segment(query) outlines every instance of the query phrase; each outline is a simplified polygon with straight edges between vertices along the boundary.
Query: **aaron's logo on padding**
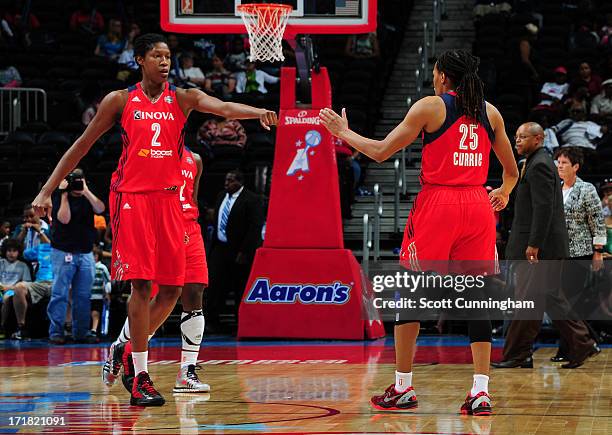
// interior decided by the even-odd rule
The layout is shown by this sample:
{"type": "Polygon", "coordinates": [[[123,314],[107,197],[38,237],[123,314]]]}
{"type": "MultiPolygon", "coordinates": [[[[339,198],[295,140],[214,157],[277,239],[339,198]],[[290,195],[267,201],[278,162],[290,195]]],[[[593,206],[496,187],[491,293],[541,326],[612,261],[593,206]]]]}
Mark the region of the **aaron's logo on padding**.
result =
{"type": "Polygon", "coordinates": [[[274,304],[287,303],[291,304],[296,303],[306,304],[341,305],[346,303],[350,298],[351,285],[345,284],[339,281],[323,284],[305,284],[301,283],[283,284],[273,284],[272,286],[267,278],[258,278],[252,285],[248,292],[245,303],[259,303],[274,304]]]}
{"type": "Polygon", "coordinates": [[[303,172],[297,177],[300,182],[304,177],[303,173],[306,173],[310,171],[309,156],[313,156],[316,152],[312,149],[316,147],[321,143],[322,138],[320,133],[316,130],[310,130],[305,134],[304,141],[298,140],[294,143],[296,147],[301,147],[305,142],[305,147],[296,150],[296,155],[286,173],[289,177],[294,175],[299,171],[303,172]]]}

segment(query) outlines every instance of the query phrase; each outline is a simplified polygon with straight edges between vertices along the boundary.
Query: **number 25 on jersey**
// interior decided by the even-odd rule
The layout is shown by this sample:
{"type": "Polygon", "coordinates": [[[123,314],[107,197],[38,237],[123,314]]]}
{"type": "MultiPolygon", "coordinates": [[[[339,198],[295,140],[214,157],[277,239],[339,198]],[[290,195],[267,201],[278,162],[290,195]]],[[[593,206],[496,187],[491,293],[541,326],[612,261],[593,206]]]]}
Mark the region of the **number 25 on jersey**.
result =
{"type": "Polygon", "coordinates": [[[468,146],[470,150],[475,151],[478,147],[478,136],[476,131],[479,125],[475,124],[460,124],[459,129],[462,136],[459,146],[459,150],[468,150],[468,146]],[[467,138],[469,133],[469,138],[468,145],[465,143],[467,138]]]}

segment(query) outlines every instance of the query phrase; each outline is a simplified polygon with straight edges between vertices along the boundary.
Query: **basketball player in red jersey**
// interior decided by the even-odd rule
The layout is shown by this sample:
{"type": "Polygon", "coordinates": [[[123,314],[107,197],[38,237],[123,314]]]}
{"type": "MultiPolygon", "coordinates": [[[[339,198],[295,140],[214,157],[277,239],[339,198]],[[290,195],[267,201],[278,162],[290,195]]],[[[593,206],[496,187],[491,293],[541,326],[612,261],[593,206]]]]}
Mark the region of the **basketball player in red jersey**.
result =
{"type": "MultiPolygon", "coordinates": [[[[199,155],[186,148],[181,161],[181,172],[183,180],[179,196],[183,210],[185,251],[185,281],[181,295],[181,299],[183,311],[180,324],[182,337],[181,364],[173,392],[178,393],[206,393],[210,391],[210,386],[200,381],[196,371],[196,364],[201,342],[203,337],[205,323],[202,306],[203,292],[208,283],[208,272],[204,244],[198,219],[199,214],[197,197],[202,170],[202,161],[199,155]]],[[[114,385],[123,365],[124,371],[122,377],[123,384],[130,392],[134,377],[134,369],[130,338],[129,319],[127,319],[116,341],[111,344],[108,355],[102,370],[102,380],[109,387],[114,385]]],[[[159,291],[159,287],[155,282],[152,287],[151,298],[151,310],[159,303],[156,297],[159,291]]],[[[149,338],[153,335],[160,325],[150,325],[149,338]]]]}
{"type": "Polygon", "coordinates": [[[119,121],[123,139],[123,151],[111,182],[110,208],[113,237],[112,277],[118,280],[131,280],[132,290],[128,310],[134,362],[136,374],[132,389],[131,405],[160,406],[166,402],[155,389],[147,371],[147,337],[150,325],[158,325],[168,316],[180,295],[185,273],[185,252],[183,220],[179,195],[181,184],[181,160],[184,150],[184,124],[191,110],[213,113],[227,118],[242,119],[258,119],[265,128],[278,123],[275,112],[239,104],[223,102],[196,89],[183,90],[168,84],[171,54],[164,36],[148,33],[137,39],[134,47],[135,59],[141,68],[143,78],[141,82],[125,90],[113,91],[103,99],[93,120],[62,158],[49,179],[33,202],[33,207],[39,215],[49,214],[51,206],[51,194],[103,133],[119,121]],[[158,304],[150,312],[149,301],[152,279],[159,284],[158,304]]]}
{"type": "MultiPolygon", "coordinates": [[[[494,211],[502,210],[507,204],[510,194],[518,179],[518,170],[499,110],[484,100],[483,85],[477,74],[479,59],[462,50],[446,51],[439,57],[433,69],[433,84],[436,96],[424,97],[411,107],[402,123],[380,141],[365,138],[349,129],[345,111],[339,116],[330,109],[321,109],[320,118],[331,133],[378,162],[384,161],[415,140],[422,132],[423,146],[421,180],[422,190],[416,198],[407,223],[400,256],[401,261],[410,264],[410,269],[419,270],[419,262],[440,260],[444,261],[485,260],[494,264],[496,260],[494,211]],[[503,185],[487,195],[483,185],[487,179],[489,155],[491,147],[503,166],[503,185]]],[[[412,367],[419,327],[419,321],[401,321],[395,325],[396,381],[382,395],[371,397],[371,404],[378,410],[404,410],[418,407],[418,402],[412,384],[412,367]]],[[[488,380],[491,346],[491,324],[489,320],[469,320],[468,327],[475,372],[473,386],[461,408],[461,413],[472,415],[488,415],[492,413],[491,399],[488,393],[488,380]]]]}

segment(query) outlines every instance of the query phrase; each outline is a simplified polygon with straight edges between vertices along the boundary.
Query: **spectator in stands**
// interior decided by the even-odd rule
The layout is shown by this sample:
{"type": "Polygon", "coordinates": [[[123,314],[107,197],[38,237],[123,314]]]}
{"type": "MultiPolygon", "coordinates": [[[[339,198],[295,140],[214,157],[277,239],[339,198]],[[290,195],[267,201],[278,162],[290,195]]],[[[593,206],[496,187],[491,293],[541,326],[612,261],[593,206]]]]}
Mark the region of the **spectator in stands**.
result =
{"type": "Polygon", "coordinates": [[[200,145],[213,148],[218,145],[233,145],[241,148],[245,147],[247,139],[246,133],[243,127],[238,120],[227,119],[220,117],[215,117],[203,123],[198,132],[198,141],[200,145]]]}
{"type": "Polygon", "coordinates": [[[603,125],[609,125],[612,121],[612,79],[607,79],[602,84],[603,88],[603,92],[593,98],[590,111],[592,120],[603,125]]]}
{"type": "Polygon", "coordinates": [[[4,243],[10,238],[11,228],[11,223],[8,221],[4,221],[0,226],[0,249],[1,249],[4,243]]]}
{"type": "Polygon", "coordinates": [[[52,214],[53,220],[52,233],[52,259],[54,274],[51,299],[47,311],[50,321],[49,335],[51,344],[65,344],[64,327],[70,288],[72,299],[73,338],[80,342],[97,342],[98,338],[89,331],[90,305],[91,290],[95,273],[95,266],[92,250],[96,237],[96,231],[94,227],[94,213],[101,214],[105,208],[104,204],[89,190],[82,170],[77,168],[60,184],[59,189],[52,194],[52,214]]]}
{"type": "Polygon", "coordinates": [[[100,87],[96,83],[92,83],[88,85],[85,85],[79,95],[81,103],[85,108],[81,116],[81,121],[84,126],[87,126],[92,120],[97,112],[97,111],[102,99],[102,95],[100,87]]]}
{"type": "Polygon", "coordinates": [[[70,29],[73,31],[80,31],[87,34],[96,35],[102,33],[104,30],[104,19],[101,13],[96,10],[93,0],[81,0],[79,7],[71,16],[70,21],[70,29]]]}
{"type": "Polygon", "coordinates": [[[376,58],[380,55],[379,45],[376,33],[372,32],[373,33],[365,33],[356,35],[352,35],[347,38],[345,49],[345,55],[352,58],[376,58]]]}
{"type": "Polygon", "coordinates": [[[588,62],[582,62],[579,66],[578,72],[578,76],[572,83],[570,87],[570,94],[574,94],[578,88],[585,87],[588,91],[589,98],[592,98],[600,93],[602,88],[602,81],[600,77],[592,72],[592,68],[588,62]]]}
{"type": "Polygon", "coordinates": [[[195,40],[193,44],[196,51],[198,55],[198,57],[204,60],[208,63],[215,55],[216,44],[209,39],[202,37],[201,39],[195,40]]]}
{"type": "Polygon", "coordinates": [[[110,304],[111,282],[110,275],[107,267],[102,262],[102,250],[98,247],[94,247],[93,252],[95,263],[95,275],[91,293],[91,334],[96,336],[103,308],[104,300],[110,304]]]}
{"type": "Polygon", "coordinates": [[[226,56],[225,61],[225,67],[231,72],[235,72],[244,71],[246,68],[246,63],[248,58],[248,54],[245,50],[244,42],[241,37],[237,37],[233,40],[232,47],[230,53],[226,56]]]}
{"type": "Polygon", "coordinates": [[[110,19],[108,26],[108,33],[99,37],[97,43],[94,53],[95,55],[105,57],[110,60],[117,61],[127,44],[127,40],[123,36],[121,20],[116,19],[110,19]]]}
{"type": "Polygon", "coordinates": [[[0,283],[0,300],[2,325],[0,328],[0,339],[5,338],[5,330],[4,326],[9,316],[9,308],[7,304],[3,304],[4,296],[6,294],[7,298],[14,294],[13,285],[21,281],[31,281],[30,270],[26,263],[18,260],[22,252],[22,245],[14,239],[8,239],[0,248],[0,283]]]}
{"type": "MultiPolygon", "coordinates": [[[[580,304],[584,302],[584,289],[586,280],[590,270],[597,271],[603,267],[603,251],[606,244],[606,230],[599,198],[595,186],[578,178],[577,173],[583,163],[582,153],[579,148],[566,147],[558,149],[555,155],[559,175],[562,181],[562,188],[565,218],[569,239],[569,261],[564,262],[562,285],[565,297],[569,300],[571,306],[577,307],[576,312],[580,312],[580,304]]],[[[556,355],[550,359],[554,362],[563,362],[568,360],[569,350],[568,343],[562,338],[556,355]]]]}
{"type": "Polygon", "coordinates": [[[223,61],[219,55],[215,55],[212,59],[212,70],[206,76],[204,90],[208,93],[223,99],[228,99],[235,90],[236,84],[235,78],[231,76],[230,72],[225,69],[223,61]]]}
{"type": "Polygon", "coordinates": [[[202,71],[199,67],[194,66],[193,54],[186,52],[180,56],[180,66],[177,72],[179,74],[172,77],[175,85],[184,88],[199,88],[203,87],[206,79],[202,71]]]}
{"type": "Polygon", "coordinates": [[[577,30],[570,36],[570,44],[569,42],[570,49],[596,49],[599,43],[600,39],[596,32],[592,30],[591,25],[586,21],[582,21],[578,26],[577,30]]]}
{"type": "Polygon", "coordinates": [[[7,65],[5,60],[0,60],[0,64],[6,64],[0,67],[0,87],[9,88],[20,87],[22,83],[22,79],[19,72],[15,66],[7,65]]]}
{"type": "Polygon", "coordinates": [[[246,70],[235,74],[236,80],[236,93],[257,94],[265,94],[269,91],[265,88],[265,83],[269,83],[273,84],[279,82],[279,78],[271,75],[263,71],[256,68],[256,62],[248,60],[246,64],[246,70]]]}
{"type": "Polygon", "coordinates": [[[23,213],[23,219],[24,223],[17,226],[12,236],[24,245],[24,251],[35,248],[41,243],[50,243],[49,237],[49,225],[35,214],[31,204],[26,204],[23,213]]]}
{"type": "Polygon", "coordinates": [[[225,300],[230,292],[234,291],[234,313],[237,317],[238,310],[254,257],[256,249],[261,245],[262,228],[264,219],[262,201],[255,193],[244,187],[244,174],[237,169],[226,174],[224,191],[220,192],[217,198],[214,211],[214,226],[213,239],[211,243],[209,260],[209,287],[206,293],[209,298],[209,303],[205,305],[209,311],[206,316],[208,324],[214,328],[219,328],[219,317],[225,304],[225,300]]]}
{"type": "Polygon", "coordinates": [[[551,128],[555,132],[561,146],[574,146],[592,149],[596,149],[597,145],[597,139],[602,138],[604,133],[607,132],[607,127],[603,127],[591,121],[586,121],[586,111],[582,104],[574,102],[570,108],[570,118],[562,121],[551,128]]]}
{"type": "Polygon", "coordinates": [[[123,81],[134,81],[138,71],[139,71],[139,67],[134,57],[134,47],[133,43],[135,38],[139,36],[141,32],[140,26],[136,23],[132,23],[130,26],[130,32],[128,35],[127,45],[118,58],[119,70],[117,74],[117,79],[123,81]]]}
{"type": "Polygon", "coordinates": [[[31,36],[32,32],[38,30],[40,27],[40,22],[36,16],[31,11],[31,2],[27,2],[24,0],[18,0],[14,2],[13,8],[8,10],[3,17],[3,29],[6,34],[9,35],[12,42],[29,47],[32,43],[31,36]]]}
{"type": "Polygon", "coordinates": [[[0,263],[0,291],[4,292],[8,289],[12,289],[12,286],[17,283],[23,281],[31,281],[31,277],[30,270],[27,264],[19,260],[19,258],[22,254],[22,244],[14,239],[8,239],[2,246],[0,250],[1,254],[0,263]]]}
{"type": "Polygon", "coordinates": [[[545,82],[540,92],[540,96],[541,100],[533,110],[545,110],[550,112],[554,115],[560,115],[563,108],[562,101],[568,93],[569,85],[567,82],[567,68],[560,66],[554,69],[554,82],[545,82]]]}
{"type": "Polygon", "coordinates": [[[540,77],[539,73],[534,63],[536,61],[537,57],[534,50],[534,43],[537,41],[538,27],[531,23],[525,25],[525,30],[519,40],[519,49],[520,59],[523,68],[521,72],[524,77],[530,79],[532,83],[539,83],[540,77]]]}
{"type": "MultiPolygon", "coordinates": [[[[25,330],[27,309],[30,304],[36,304],[42,299],[50,297],[51,293],[51,285],[53,278],[53,269],[51,263],[51,248],[48,241],[39,244],[34,248],[24,251],[24,259],[35,262],[39,265],[36,274],[36,278],[34,282],[24,281],[17,283],[13,286],[13,292],[7,292],[4,296],[4,305],[9,304],[11,297],[17,323],[17,329],[11,338],[19,340],[26,339],[29,333],[25,330]]],[[[3,321],[6,322],[5,318],[3,314],[3,321]]]]}

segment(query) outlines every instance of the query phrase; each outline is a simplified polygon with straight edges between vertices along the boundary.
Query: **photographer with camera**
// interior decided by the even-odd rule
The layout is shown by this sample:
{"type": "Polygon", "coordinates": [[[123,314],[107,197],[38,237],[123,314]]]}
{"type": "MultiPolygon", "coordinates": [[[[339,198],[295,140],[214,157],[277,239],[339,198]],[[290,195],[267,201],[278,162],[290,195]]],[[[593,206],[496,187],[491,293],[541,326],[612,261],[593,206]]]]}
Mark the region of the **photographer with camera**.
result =
{"type": "Polygon", "coordinates": [[[99,214],[105,210],[105,204],[88,189],[82,169],[77,168],[62,181],[59,187],[52,195],[52,219],[51,236],[53,275],[52,293],[47,312],[50,320],[49,339],[52,344],[63,344],[67,341],[64,336],[64,322],[66,315],[70,289],[72,289],[72,308],[73,336],[75,341],[93,343],[98,341],[97,337],[89,331],[90,296],[95,274],[95,264],[92,251],[96,236],[94,224],[94,213],[99,214]]]}

